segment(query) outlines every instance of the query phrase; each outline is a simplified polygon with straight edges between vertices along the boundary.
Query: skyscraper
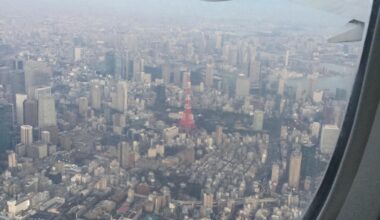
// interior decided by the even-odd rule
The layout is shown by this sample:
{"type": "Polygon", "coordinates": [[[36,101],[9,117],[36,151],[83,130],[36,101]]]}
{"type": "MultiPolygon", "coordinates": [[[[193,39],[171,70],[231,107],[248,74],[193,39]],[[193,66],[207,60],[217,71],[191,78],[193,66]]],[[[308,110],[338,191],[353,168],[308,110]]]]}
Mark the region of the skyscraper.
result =
{"type": "Polygon", "coordinates": [[[87,114],[88,108],[88,101],[87,97],[81,97],[78,99],[79,113],[84,116],[88,115],[87,114]]]}
{"type": "Polygon", "coordinates": [[[272,166],[271,176],[271,180],[272,184],[277,185],[279,183],[280,167],[278,163],[274,163],[272,166]]]}
{"type": "Polygon", "coordinates": [[[298,189],[300,181],[301,168],[302,154],[300,151],[296,150],[292,152],[290,159],[288,183],[289,183],[289,187],[295,188],[298,189]]]}
{"type": "Polygon", "coordinates": [[[16,116],[17,124],[20,125],[24,123],[24,102],[27,98],[27,95],[25,94],[16,94],[16,116]]]}
{"type": "Polygon", "coordinates": [[[334,150],[339,136],[340,130],[336,125],[324,125],[322,128],[320,143],[320,147],[321,153],[326,154],[331,154],[334,150]]]}
{"type": "Polygon", "coordinates": [[[17,165],[16,153],[14,151],[10,151],[8,154],[8,167],[11,168],[15,168],[17,165]]]}
{"type": "Polygon", "coordinates": [[[131,149],[128,143],[126,142],[121,142],[119,145],[119,162],[121,167],[126,168],[128,167],[128,162],[131,149]]]}
{"type": "Polygon", "coordinates": [[[30,125],[34,127],[37,127],[38,125],[38,104],[36,100],[32,99],[27,99],[24,103],[24,124],[30,125]]]}
{"type": "Polygon", "coordinates": [[[135,58],[133,61],[133,81],[141,81],[141,73],[145,71],[144,68],[144,59],[140,58],[135,58]]]}
{"type": "Polygon", "coordinates": [[[39,87],[34,89],[34,97],[37,101],[39,98],[39,97],[46,96],[50,96],[52,95],[51,91],[51,87],[49,86],[45,86],[43,87],[39,87]]]}
{"type": "Polygon", "coordinates": [[[285,79],[279,79],[278,85],[278,89],[277,94],[282,96],[284,95],[285,87],[285,79]]]}
{"type": "Polygon", "coordinates": [[[12,87],[12,91],[16,93],[26,93],[25,88],[25,80],[24,61],[21,59],[17,58],[12,61],[12,66],[11,70],[12,73],[10,77],[12,87]]]}
{"type": "Polygon", "coordinates": [[[254,115],[253,128],[254,131],[259,131],[263,130],[264,118],[264,112],[259,110],[255,110],[257,111],[254,111],[254,115]]]}
{"type": "Polygon", "coordinates": [[[212,63],[208,63],[206,66],[205,82],[205,86],[210,88],[211,87],[213,86],[214,70],[214,65],[212,63]]]}
{"type": "Polygon", "coordinates": [[[214,201],[213,194],[211,193],[204,192],[202,196],[203,198],[203,206],[207,208],[213,208],[213,203],[214,201]]]}
{"type": "Polygon", "coordinates": [[[99,110],[101,109],[102,95],[102,88],[99,82],[100,81],[95,80],[91,82],[91,104],[92,108],[97,109],[95,110],[99,110]]]}
{"type": "Polygon", "coordinates": [[[30,60],[26,62],[25,67],[25,89],[28,95],[31,95],[33,92],[33,88],[36,87],[41,86],[45,86],[49,85],[52,74],[52,70],[50,68],[46,63],[38,61],[34,61],[30,60]]]}
{"type": "Polygon", "coordinates": [[[218,146],[222,144],[223,140],[223,127],[221,125],[217,125],[216,127],[215,138],[217,147],[218,146]]]}
{"type": "Polygon", "coordinates": [[[249,65],[249,80],[252,87],[256,89],[259,88],[261,81],[261,64],[260,62],[255,60],[255,58],[251,58],[249,65]]]}
{"type": "Polygon", "coordinates": [[[48,131],[42,131],[41,134],[41,139],[42,143],[47,144],[51,143],[50,136],[50,132],[48,131]]]}
{"type": "Polygon", "coordinates": [[[236,80],[235,91],[235,96],[238,98],[242,98],[248,96],[249,96],[250,92],[250,84],[249,80],[244,74],[240,74],[237,78],[236,80]]]}
{"type": "Polygon", "coordinates": [[[117,110],[120,112],[124,113],[127,111],[128,105],[128,85],[126,81],[120,81],[117,83],[116,106],[117,110]]]}
{"type": "Polygon", "coordinates": [[[38,98],[38,127],[43,128],[51,126],[56,126],[57,124],[56,115],[55,102],[54,97],[50,96],[43,96],[38,98]]]}
{"type": "Polygon", "coordinates": [[[84,48],[77,47],[75,48],[74,49],[74,61],[77,62],[81,60],[82,59],[83,49],[84,48]]]}
{"type": "Polygon", "coordinates": [[[33,142],[33,127],[29,125],[21,125],[20,128],[21,143],[27,146],[30,146],[33,142]]]}
{"type": "Polygon", "coordinates": [[[0,153],[4,153],[4,152],[12,147],[13,143],[13,125],[14,121],[13,116],[13,105],[5,101],[1,101],[0,104],[0,153]]]}
{"type": "Polygon", "coordinates": [[[308,176],[313,176],[316,164],[315,153],[316,155],[316,149],[314,144],[306,144],[302,145],[302,157],[301,176],[304,178],[308,176]]]}
{"type": "Polygon", "coordinates": [[[110,51],[105,54],[105,73],[111,75],[115,75],[116,63],[116,55],[114,51],[110,51]]]}

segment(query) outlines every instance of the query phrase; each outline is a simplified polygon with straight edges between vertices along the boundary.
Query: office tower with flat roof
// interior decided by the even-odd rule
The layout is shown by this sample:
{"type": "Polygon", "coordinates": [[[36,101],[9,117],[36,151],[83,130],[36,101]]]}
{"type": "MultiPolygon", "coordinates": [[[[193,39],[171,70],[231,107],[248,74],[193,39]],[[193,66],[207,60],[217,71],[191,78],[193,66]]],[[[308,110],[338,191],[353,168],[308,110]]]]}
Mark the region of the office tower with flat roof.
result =
{"type": "Polygon", "coordinates": [[[15,168],[17,165],[16,153],[14,151],[10,151],[9,153],[8,151],[8,167],[11,168],[15,168]]]}
{"type": "Polygon", "coordinates": [[[249,72],[249,81],[251,85],[252,88],[257,89],[260,87],[261,79],[261,62],[255,60],[255,58],[251,58],[250,61],[248,70],[249,72]]]}
{"type": "Polygon", "coordinates": [[[33,127],[29,125],[21,125],[20,127],[20,131],[21,143],[27,146],[30,146],[33,142],[33,127]]]}
{"type": "Polygon", "coordinates": [[[74,50],[74,61],[77,62],[81,61],[82,59],[83,52],[83,48],[77,47],[75,47],[74,50]]]}
{"type": "Polygon", "coordinates": [[[332,154],[334,150],[340,133],[340,129],[335,125],[324,125],[322,128],[320,140],[320,149],[321,153],[326,154],[332,154]]]}
{"type": "Polygon", "coordinates": [[[254,111],[253,116],[254,117],[253,122],[253,130],[256,131],[261,131],[263,130],[264,118],[264,112],[259,110],[255,110],[257,111],[254,111]]]}
{"type": "Polygon", "coordinates": [[[223,127],[221,125],[217,125],[216,127],[215,136],[215,142],[217,146],[221,145],[223,142],[223,127]]]}
{"type": "Polygon", "coordinates": [[[293,188],[298,189],[300,181],[301,169],[302,155],[301,151],[296,150],[291,153],[289,167],[289,172],[288,181],[289,187],[293,188]]]}
{"type": "Polygon", "coordinates": [[[144,59],[140,58],[135,58],[133,61],[133,77],[132,75],[133,81],[139,82],[140,80],[141,82],[141,73],[145,71],[144,66],[144,59]]]}
{"type": "Polygon", "coordinates": [[[278,86],[277,94],[281,96],[282,96],[284,95],[286,82],[285,79],[281,79],[283,78],[279,79],[278,86]]]}
{"type": "Polygon", "coordinates": [[[17,58],[13,60],[12,61],[11,74],[10,78],[12,87],[12,91],[16,93],[26,93],[25,88],[25,78],[24,65],[24,61],[21,59],[17,58]]]}
{"type": "Polygon", "coordinates": [[[20,125],[24,124],[24,103],[27,98],[27,95],[25,94],[17,94],[15,95],[16,107],[16,120],[18,125],[20,125]]]}
{"type": "Polygon", "coordinates": [[[95,109],[95,110],[99,110],[101,109],[102,97],[102,87],[99,82],[99,81],[96,80],[91,82],[91,92],[90,90],[91,96],[91,107],[95,109]]]}
{"type": "Polygon", "coordinates": [[[207,63],[206,67],[205,82],[205,86],[209,88],[213,87],[214,73],[214,64],[210,62],[211,63],[207,63]]]}
{"type": "Polygon", "coordinates": [[[116,102],[116,109],[120,112],[124,113],[127,111],[128,107],[128,86],[127,81],[119,81],[117,84],[116,102]]]}
{"type": "Polygon", "coordinates": [[[45,144],[47,144],[51,143],[50,136],[50,132],[45,130],[41,132],[41,142],[45,144]]]}
{"type": "Polygon", "coordinates": [[[24,107],[24,124],[30,125],[34,127],[37,127],[38,125],[38,104],[37,100],[32,99],[29,99],[25,100],[23,105],[24,107]]]}
{"type": "Polygon", "coordinates": [[[314,176],[315,169],[316,165],[316,157],[315,159],[316,153],[316,147],[314,144],[310,143],[306,144],[303,144],[301,149],[302,153],[301,173],[302,178],[306,178],[308,176],[314,176]]]}
{"type": "Polygon", "coordinates": [[[38,127],[43,128],[51,126],[56,126],[57,124],[56,114],[55,103],[54,97],[50,96],[43,96],[38,98],[38,127]]]}
{"type": "Polygon", "coordinates": [[[243,74],[239,74],[236,80],[235,89],[235,95],[237,98],[241,98],[249,96],[250,92],[250,83],[248,78],[243,74]]]}
{"type": "Polygon", "coordinates": [[[40,98],[38,97],[46,96],[50,96],[52,95],[51,88],[50,86],[45,86],[43,87],[38,87],[34,89],[34,95],[33,97],[37,100],[40,98]]]}
{"type": "Polygon", "coordinates": [[[119,155],[118,153],[119,158],[119,162],[121,167],[126,168],[128,167],[129,161],[128,161],[130,158],[131,148],[127,142],[121,142],[118,147],[119,149],[119,155]]]}
{"type": "Polygon", "coordinates": [[[10,149],[13,145],[13,126],[14,122],[13,115],[13,105],[5,101],[1,101],[0,104],[0,153],[4,153],[6,150],[10,149]]]}
{"type": "Polygon", "coordinates": [[[52,71],[50,67],[45,63],[41,61],[36,61],[28,60],[25,64],[25,89],[27,93],[28,94],[29,94],[33,93],[33,89],[36,87],[42,86],[46,86],[50,84],[51,77],[52,75],[52,71]]]}
{"type": "Polygon", "coordinates": [[[88,98],[86,97],[80,97],[78,100],[79,114],[83,116],[86,116],[88,111],[88,98]]]}

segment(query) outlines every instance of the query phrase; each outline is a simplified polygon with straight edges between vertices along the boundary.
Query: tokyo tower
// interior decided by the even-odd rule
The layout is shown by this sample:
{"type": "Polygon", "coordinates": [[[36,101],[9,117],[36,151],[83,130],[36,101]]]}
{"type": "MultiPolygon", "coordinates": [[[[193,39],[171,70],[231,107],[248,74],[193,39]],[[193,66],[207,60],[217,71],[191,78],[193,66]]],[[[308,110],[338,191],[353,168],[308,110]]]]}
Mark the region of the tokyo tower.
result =
{"type": "Polygon", "coordinates": [[[192,113],[191,106],[191,84],[190,79],[187,79],[187,85],[185,89],[185,97],[186,95],[185,101],[185,105],[184,107],[185,109],[183,113],[182,117],[180,121],[180,126],[185,129],[188,130],[194,129],[196,127],[195,124],[194,117],[192,113]]]}

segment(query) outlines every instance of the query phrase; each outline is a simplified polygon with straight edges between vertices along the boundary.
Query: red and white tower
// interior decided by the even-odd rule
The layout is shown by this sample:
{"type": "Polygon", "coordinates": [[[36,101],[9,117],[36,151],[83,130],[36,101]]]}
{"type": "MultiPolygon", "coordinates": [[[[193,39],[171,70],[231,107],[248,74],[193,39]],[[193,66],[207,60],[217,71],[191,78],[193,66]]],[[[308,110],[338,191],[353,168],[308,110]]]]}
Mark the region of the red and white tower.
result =
{"type": "Polygon", "coordinates": [[[184,87],[185,97],[186,95],[185,101],[185,105],[184,107],[185,109],[183,113],[182,117],[180,121],[180,126],[185,129],[188,130],[194,129],[196,127],[195,124],[194,117],[192,113],[191,106],[191,84],[190,79],[187,79],[187,85],[185,89],[184,87]]]}

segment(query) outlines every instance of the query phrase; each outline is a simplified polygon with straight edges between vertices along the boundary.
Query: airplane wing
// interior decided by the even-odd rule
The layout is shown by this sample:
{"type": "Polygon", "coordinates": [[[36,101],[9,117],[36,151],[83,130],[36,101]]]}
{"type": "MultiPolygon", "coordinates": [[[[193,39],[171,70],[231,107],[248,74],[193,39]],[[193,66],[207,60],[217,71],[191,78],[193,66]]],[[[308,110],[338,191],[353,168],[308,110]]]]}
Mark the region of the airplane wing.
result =
{"type": "Polygon", "coordinates": [[[345,42],[349,42],[362,41],[363,35],[366,25],[365,21],[368,20],[371,9],[372,4],[372,0],[290,0],[292,1],[301,4],[309,6],[317,9],[322,10],[347,18],[348,22],[343,32],[337,34],[329,38],[328,42],[334,43],[345,42]]]}

